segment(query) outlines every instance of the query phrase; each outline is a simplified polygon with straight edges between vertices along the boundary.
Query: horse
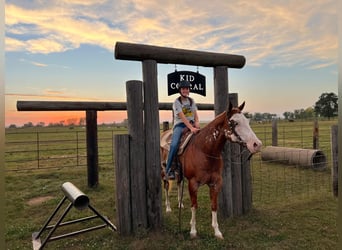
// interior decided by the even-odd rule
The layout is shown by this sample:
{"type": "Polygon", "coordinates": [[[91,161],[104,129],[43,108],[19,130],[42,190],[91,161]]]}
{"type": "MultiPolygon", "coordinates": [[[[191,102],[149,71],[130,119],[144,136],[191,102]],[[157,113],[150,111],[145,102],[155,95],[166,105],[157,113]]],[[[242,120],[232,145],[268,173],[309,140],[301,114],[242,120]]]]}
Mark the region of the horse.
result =
{"type": "MultiPolygon", "coordinates": [[[[245,103],[244,101],[239,107],[233,107],[231,103],[228,106],[227,110],[218,115],[214,120],[209,123],[197,133],[193,135],[182,153],[177,156],[181,167],[181,177],[177,175],[178,193],[178,208],[184,207],[181,200],[181,187],[182,175],[187,179],[191,203],[190,238],[197,238],[196,221],[196,210],[198,209],[197,196],[198,188],[203,185],[208,185],[210,194],[212,217],[212,225],[215,237],[223,240],[223,236],[219,229],[217,218],[218,200],[218,195],[221,190],[222,184],[222,176],[223,162],[221,153],[227,140],[236,143],[243,145],[250,151],[250,156],[260,151],[262,146],[262,142],[257,137],[249,125],[249,121],[242,113],[245,103]]],[[[166,205],[166,212],[171,212],[170,202],[168,193],[170,185],[168,180],[165,176],[165,169],[168,152],[161,144],[161,152],[162,177],[164,181],[164,186],[166,197],[165,203],[166,205]]],[[[161,142],[167,132],[167,130],[161,134],[161,142]]]]}

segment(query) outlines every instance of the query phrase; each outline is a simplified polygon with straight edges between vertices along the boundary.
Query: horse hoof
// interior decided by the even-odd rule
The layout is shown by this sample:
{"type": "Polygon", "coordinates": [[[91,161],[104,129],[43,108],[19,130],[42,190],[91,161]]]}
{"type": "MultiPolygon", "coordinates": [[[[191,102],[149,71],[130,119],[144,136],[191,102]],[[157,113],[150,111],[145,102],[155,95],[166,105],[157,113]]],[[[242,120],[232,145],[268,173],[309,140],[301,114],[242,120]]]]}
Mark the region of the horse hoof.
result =
{"type": "Polygon", "coordinates": [[[190,233],[190,238],[193,239],[197,238],[197,233],[190,233]]]}
{"type": "Polygon", "coordinates": [[[218,239],[223,240],[224,238],[222,234],[217,234],[214,236],[218,239]]]}

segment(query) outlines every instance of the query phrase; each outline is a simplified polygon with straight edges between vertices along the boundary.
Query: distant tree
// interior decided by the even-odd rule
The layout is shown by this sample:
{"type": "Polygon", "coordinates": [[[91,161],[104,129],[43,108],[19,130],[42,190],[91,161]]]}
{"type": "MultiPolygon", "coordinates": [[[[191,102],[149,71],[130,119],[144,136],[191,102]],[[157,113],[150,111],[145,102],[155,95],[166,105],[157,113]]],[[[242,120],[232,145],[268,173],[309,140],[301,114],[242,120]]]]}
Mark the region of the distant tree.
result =
{"type": "Polygon", "coordinates": [[[291,112],[287,111],[283,113],[284,118],[287,120],[289,119],[291,112]]]}
{"type": "Polygon", "coordinates": [[[29,123],[26,123],[22,126],[25,128],[29,127],[33,127],[33,123],[31,122],[27,122],[29,123]]]}
{"type": "Polygon", "coordinates": [[[304,112],[305,112],[305,117],[304,118],[306,119],[315,117],[314,116],[314,111],[313,107],[309,107],[307,108],[306,108],[304,112]]]}
{"type": "Polygon", "coordinates": [[[329,120],[332,116],[333,117],[337,116],[338,108],[338,98],[336,94],[331,92],[332,93],[324,93],[320,96],[318,101],[315,104],[314,109],[316,116],[327,117],[329,120]]]}
{"type": "Polygon", "coordinates": [[[16,128],[18,127],[14,124],[10,124],[9,127],[10,128],[16,128]]]}
{"type": "Polygon", "coordinates": [[[260,113],[258,112],[254,114],[254,120],[257,121],[262,121],[263,119],[263,115],[260,113]]]}
{"type": "Polygon", "coordinates": [[[45,126],[45,122],[40,122],[36,124],[36,127],[44,127],[45,126]]]}
{"type": "Polygon", "coordinates": [[[76,125],[77,121],[77,118],[70,118],[66,120],[66,125],[68,126],[72,126],[76,125]]]}
{"type": "Polygon", "coordinates": [[[245,117],[249,119],[250,119],[254,116],[248,112],[244,112],[245,117]]]}

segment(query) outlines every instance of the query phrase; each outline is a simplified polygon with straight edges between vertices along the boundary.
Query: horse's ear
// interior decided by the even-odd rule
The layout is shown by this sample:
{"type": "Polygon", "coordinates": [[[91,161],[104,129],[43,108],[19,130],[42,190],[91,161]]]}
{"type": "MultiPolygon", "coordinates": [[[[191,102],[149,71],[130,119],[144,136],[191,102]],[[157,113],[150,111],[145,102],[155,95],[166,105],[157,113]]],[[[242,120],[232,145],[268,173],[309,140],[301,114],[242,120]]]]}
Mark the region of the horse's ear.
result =
{"type": "Polygon", "coordinates": [[[238,107],[240,111],[242,111],[245,105],[245,101],[238,107]]]}

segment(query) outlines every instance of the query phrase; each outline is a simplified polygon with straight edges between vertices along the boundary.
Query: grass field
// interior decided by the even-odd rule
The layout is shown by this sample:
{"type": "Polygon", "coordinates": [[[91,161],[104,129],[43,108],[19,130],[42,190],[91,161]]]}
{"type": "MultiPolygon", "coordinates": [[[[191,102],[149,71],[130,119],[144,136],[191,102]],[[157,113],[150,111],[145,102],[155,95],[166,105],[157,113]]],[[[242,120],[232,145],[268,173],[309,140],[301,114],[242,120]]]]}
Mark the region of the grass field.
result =
{"type": "MultiPolygon", "coordinates": [[[[179,228],[178,211],[176,207],[176,189],[172,190],[172,214],[163,214],[163,227],[156,231],[143,230],[131,237],[121,237],[117,232],[113,232],[107,228],[47,243],[46,249],[195,249],[337,249],[337,199],[333,197],[330,186],[330,167],[325,171],[315,171],[271,163],[260,162],[260,157],[255,155],[252,162],[253,196],[253,208],[249,214],[239,217],[225,219],[219,218],[219,225],[225,239],[220,241],[214,238],[211,226],[211,218],[208,191],[207,187],[200,188],[197,220],[198,238],[191,241],[189,234],[190,204],[189,195],[185,192],[184,202],[186,207],[182,211],[181,228],[179,228]]],[[[99,212],[108,217],[115,225],[115,183],[114,166],[108,165],[100,165],[99,186],[95,189],[87,188],[86,166],[41,170],[7,171],[5,178],[6,184],[5,202],[6,208],[6,221],[5,225],[7,249],[32,249],[31,236],[33,232],[38,232],[63,197],[60,185],[69,180],[89,196],[90,202],[99,212]]],[[[291,141],[299,144],[312,142],[312,130],[301,128],[296,123],[289,139],[284,137],[283,142],[291,141]]],[[[264,132],[270,130],[270,124],[258,124],[253,128],[266,145],[269,145],[269,134],[264,132]]],[[[79,211],[72,208],[65,221],[91,215],[87,210],[79,211]]],[[[320,145],[328,152],[330,148],[329,144],[328,133],[320,132],[320,145]]],[[[84,224],[68,226],[57,230],[55,235],[80,229],[84,224]]],[[[334,121],[320,123],[320,131],[328,131],[334,121]]],[[[283,129],[288,131],[293,124],[285,123],[279,125],[279,134],[282,126],[290,126],[283,129]]],[[[91,226],[93,222],[87,222],[85,226],[91,226]]],[[[43,233],[42,240],[47,235],[43,233]]]]}

